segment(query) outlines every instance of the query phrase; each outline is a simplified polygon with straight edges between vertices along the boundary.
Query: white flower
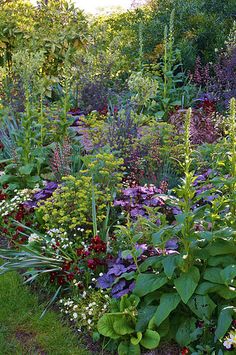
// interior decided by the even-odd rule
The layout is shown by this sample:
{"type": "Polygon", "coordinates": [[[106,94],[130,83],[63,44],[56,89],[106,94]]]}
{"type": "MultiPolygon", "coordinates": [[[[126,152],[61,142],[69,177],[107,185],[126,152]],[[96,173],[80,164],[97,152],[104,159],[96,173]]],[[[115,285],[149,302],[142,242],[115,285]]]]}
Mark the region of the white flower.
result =
{"type": "Polygon", "coordinates": [[[236,345],[236,332],[234,333],[230,333],[229,339],[231,340],[232,344],[232,345],[236,345]]]}
{"type": "Polygon", "coordinates": [[[28,243],[32,243],[38,241],[40,241],[41,240],[40,235],[39,237],[36,233],[32,233],[29,237],[28,239],[28,243]]]}
{"type": "Polygon", "coordinates": [[[79,316],[78,315],[75,311],[73,314],[73,318],[75,319],[79,316]]]}
{"type": "Polygon", "coordinates": [[[232,345],[232,340],[229,338],[228,338],[224,341],[223,345],[227,348],[225,349],[230,349],[232,345]]]}
{"type": "Polygon", "coordinates": [[[91,324],[92,322],[92,320],[90,319],[88,319],[88,324],[91,324]]]}

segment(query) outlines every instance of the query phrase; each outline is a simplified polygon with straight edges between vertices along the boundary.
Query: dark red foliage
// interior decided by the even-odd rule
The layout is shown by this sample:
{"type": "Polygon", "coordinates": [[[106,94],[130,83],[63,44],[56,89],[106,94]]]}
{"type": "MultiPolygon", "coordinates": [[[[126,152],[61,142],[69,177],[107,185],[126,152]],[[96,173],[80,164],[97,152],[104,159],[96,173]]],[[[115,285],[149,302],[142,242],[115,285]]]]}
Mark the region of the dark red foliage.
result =
{"type": "MultiPolygon", "coordinates": [[[[190,131],[191,131],[191,140],[193,144],[213,143],[220,137],[220,133],[217,128],[213,119],[211,112],[214,108],[214,102],[212,101],[206,100],[206,104],[204,100],[200,102],[202,102],[203,107],[200,109],[193,109],[192,111],[190,131]]],[[[170,123],[174,125],[176,129],[178,134],[183,134],[184,130],[184,123],[186,112],[186,110],[180,110],[173,114],[170,118],[170,123]]]]}

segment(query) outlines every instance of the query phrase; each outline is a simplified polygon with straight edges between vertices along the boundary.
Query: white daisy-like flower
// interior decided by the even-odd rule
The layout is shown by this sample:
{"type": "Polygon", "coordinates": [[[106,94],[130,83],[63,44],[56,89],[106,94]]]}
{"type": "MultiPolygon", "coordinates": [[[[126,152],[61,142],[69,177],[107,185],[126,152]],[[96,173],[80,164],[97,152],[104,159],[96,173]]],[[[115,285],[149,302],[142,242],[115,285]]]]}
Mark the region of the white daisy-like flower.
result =
{"type": "Polygon", "coordinates": [[[73,318],[75,319],[78,318],[78,315],[75,311],[73,314],[73,318]]]}

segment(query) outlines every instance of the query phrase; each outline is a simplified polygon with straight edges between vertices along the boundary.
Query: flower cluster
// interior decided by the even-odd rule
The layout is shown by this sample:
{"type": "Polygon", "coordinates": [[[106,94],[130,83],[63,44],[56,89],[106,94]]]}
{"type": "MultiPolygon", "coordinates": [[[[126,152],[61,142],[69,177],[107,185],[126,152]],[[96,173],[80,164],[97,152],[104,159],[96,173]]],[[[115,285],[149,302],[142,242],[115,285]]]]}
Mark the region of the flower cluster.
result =
{"type": "Polygon", "coordinates": [[[56,182],[52,182],[52,181],[50,182],[45,182],[45,184],[44,188],[40,189],[39,188],[33,196],[32,195],[30,200],[26,200],[26,202],[24,202],[24,206],[28,209],[37,207],[40,201],[45,200],[50,197],[52,196],[53,192],[57,189],[58,185],[56,182]]]}
{"type": "Polygon", "coordinates": [[[69,316],[71,321],[74,322],[79,332],[85,330],[90,334],[96,330],[97,323],[103,314],[109,310],[110,299],[109,295],[102,290],[98,290],[90,289],[90,291],[85,291],[82,293],[82,297],[77,300],[74,300],[70,298],[66,299],[61,299],[59,302],[61,312],[69,316]]]}
{"type": "Polygon", "coordinates": [[[76,250],[77,256],[83,259],[85,259],[86,257],[87,263],[87,267],[92,270],[96,270],[98,266],[105,265],[106,263],[104,259],[105,258],[99,258],[98,255],[103,254],[105,254],[107,250],[107,246],[105,242],[101,240],[101,239],[97,234],[96,236],[92,238],[89,245],[87,245],[83,242],[80,244],[84,245],[76,250]]]}
{"type": "Polygon", "coordinates": [[[10,244],[17,244],[15,243],[21,244],[25,242],[28,238],[21,232],[25,232],[25,228],[21,226],[17,226],[14,222],[15,221],[19,222],[29,227],[32,223],[32,210],[26,209],[24,205],[25,201],[30,199],[32,195],[37,189],[32,190],[24,189],[26,190],[21,190],[17,192],[17,190],[13,191],[17,194],[14,197],[10,198],[8,196],[4,191],[0,193],[0,232],[4,235],[10,237],[10,244]]]}
{"type": "Polygon", "coordinates": [[[131,217],[135,219],[139,216],[148,216],[147,212],[146,207],[164,207],[165,203],[161,197],[156,196],[157,194],[161,194],[162,190],[157,188],[153,185],[148,185],[150,186],[144,185],[146,186],[139,186],[129,187],[123,190],[122,194],[119,198],[114,201],[114,206],[119,206],[130,214],[131,217]]]}
{"type": "Polygon", "coordinates": [[[234,320],[233,323],[233,327],[232,329],[224,339],[224,340],[223,344],[226,349],[231,350],[236,349],[236,320],[234,320]]]}
{"type": "Polygon", "coordinates": [[[41,240],[40,236],[38,234],[34,233],[30,234],[30,235],[28,239],[28,242],[29,244],[37,242],[40,242],[41,240]]]}
{"type": "MultiPolygon", "coordinates": [[[[30,235],[28,242],[37,244],[38,249],[44,254],[42,255],[55,259],[56,262],[61,262],[61,266],[59,270],[53,270],[50,273],[50,283],[60,285],[65,285],[82,290],[88,286],[88,282],[106,266],[107,260],[106,252],[107,250],[107,244],[97,235],[92,238],[88,241],[86,238],[78,243],[76,234],[71,235],[66,232],[56,228],[53,228],[44,235],[40,237],[40,236],[34,233],[30,235]]],[[[84,232],[84,228],[78,228],[79,232],[80,233],[84,232]]]]}
{"type": "Polygon", "coordinates": [[[9,199],[6,198],[8,197],[4,194],[1,194],[0,209],[0,217],[8,216],[9,215],[13,212],[21,205],[25,202],[25,201],[30,200],[32,192],[31,190],[25,189],[24,190],[17,191],[19,190],[14,190],[15,196],[9,199]]]}
{"type": "MultiPolygon", "coordinates": [[[[118,257],[119,258],[113,258],[108,261],[108,271],[101,276],[97,280],[97,286],[102,289],[110,289],[112,297],[117,299],[127,294],[131,293],[135,286],[135,282],[132,276],[137,269],[137,265],[136,265],[132,256],[128,255],[124,257],[120,251],[118,257]]],[[[178,252],[173,250],[178,248],[176,241],[171,240],[166,243],[166,250],[161,250],[151,247],[149,247],[145,244],[137,244],[135,247],[137,251],[140,255],[138,259],[139,265],[149,257],[162,255],[164,251],[166,255],[167,254],[178,254],[178,252]]]]}
{"type": "Polygon", "coordinates": [[[125,273],[129,273],[136,270],[137,268],[132,257],[131,256],[125,257],[127,258],[122,258],[120,253],[118,258],[108,261],[108,272],[99,277],[97,281],[97,286],[103,289],[111,289],[111,294],[113,298],[119,298],[126,294],[130,293],[134,287],[134,280],[128,281],[121,276],[125,273]]]}

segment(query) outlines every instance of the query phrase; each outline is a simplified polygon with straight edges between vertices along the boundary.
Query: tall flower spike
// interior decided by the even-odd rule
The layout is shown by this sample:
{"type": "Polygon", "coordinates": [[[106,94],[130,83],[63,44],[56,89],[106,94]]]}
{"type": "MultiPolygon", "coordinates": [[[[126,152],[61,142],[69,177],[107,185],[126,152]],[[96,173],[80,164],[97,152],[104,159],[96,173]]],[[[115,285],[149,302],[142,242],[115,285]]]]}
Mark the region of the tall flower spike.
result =
{"type": "Polygon", "coordinates": [[[231,212],[235,217],[236,213],[236,200],[235,202],[236,197],[235,194],[236,184],[235,179],[236,181],[236,137],[235,139],[236,131],[236,122],[235,118],[236,114],[236,99],[232,98],[230,101],[230,127],[229,131],[231,146],[231,154],[230,158],[231,166],[231,175],[232,179],[231,190],[231,212]]]}

